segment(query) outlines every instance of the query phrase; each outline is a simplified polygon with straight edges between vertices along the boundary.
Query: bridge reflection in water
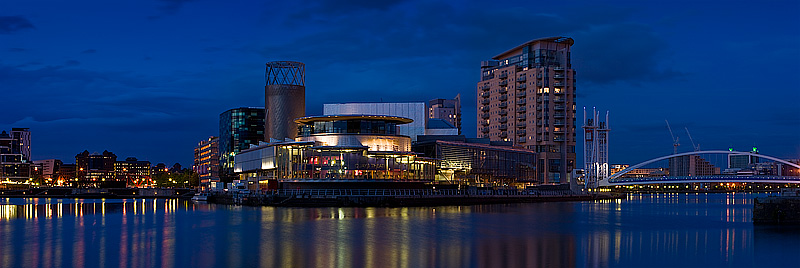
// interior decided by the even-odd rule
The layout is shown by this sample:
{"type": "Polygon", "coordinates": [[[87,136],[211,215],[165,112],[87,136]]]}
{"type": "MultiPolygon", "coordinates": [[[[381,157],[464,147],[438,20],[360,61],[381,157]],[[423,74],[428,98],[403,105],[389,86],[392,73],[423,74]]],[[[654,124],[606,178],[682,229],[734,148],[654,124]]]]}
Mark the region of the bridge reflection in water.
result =
{"type": "Polygon", "coordinates": [[[781,239],[800,239],[798,234],[772,235],[771,231],[755,229],[750,221],[753,195],[733,194],[661,194],[657,195],[632,195],[623,200],[596,202],[576,202],[409,208],[287,208],[223,206],[193,203],[180,200],[112,200],[94,202],[85,200],[0,199],[0,267],[258,267],[434,267],[501,267],[648,266],[718,266],[731,263],[754,267],[764,255],[796,253],[800,247],[783,243],[781,239]],[[759,241],[759,232],[764,233],[764,241],[759,241]]]}

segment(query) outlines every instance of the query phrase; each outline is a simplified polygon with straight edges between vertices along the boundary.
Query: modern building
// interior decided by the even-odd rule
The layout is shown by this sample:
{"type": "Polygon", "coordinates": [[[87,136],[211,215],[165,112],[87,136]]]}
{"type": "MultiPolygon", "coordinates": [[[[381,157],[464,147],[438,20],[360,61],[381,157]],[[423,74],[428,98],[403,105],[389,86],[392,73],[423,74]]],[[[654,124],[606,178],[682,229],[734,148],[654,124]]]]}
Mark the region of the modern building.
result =
{"type": "Polygon", "coordinates": [[[11,135],[4,131],[0,132],[0,182],[9,181],[19,183],[28,182],[31,178],[30,144],[30,133],[27,128],[12,128],[11,135]]]}
{"type": "Polygon", "coordinates": [[[86,150],[83,152],[76,155],[76,161],[77,169],[76,174],[78,186],[87,187],[124,187],[125,185],[124,181],[118,181],[115,177],[114,169],[117,156],[111,152],[105,151],[102,153],[90,153],[86,150]]]}
{"type": "MultiPolygon", "coordinates": [[[[439,119],[447,121],[450,125],[455,126],[458,130],[456,135],[462,135],[462,126],[461,122],[462,118],[461,113],[461,98],[459,93],[454,99],[437,99],[429,100],[427,106],[429,119],[439,119]]],[[[434,134],[426,134],[429,135],[436,135],[434,134]]]]}
{"type": "Polygon", "coordinates": [[[720,168],[713,165],[698,155],[685,155],[683,156],[673,157],[669,159],[669,176],[698,176],[715,175],[720,174],[720,168]]]}
{"type": "Polygon", "coordinates": [[[234,156],[241,151],[249,148],[251,144],[257,144],[261,141],[265,141],[265,109],[262,107],[241,107],[239,108],[231,109],[220,114],[219,129],[219,146],[220,164],[219,177],[225,182],[231,182],[236,176],[233,171],[234,161],[234,156]]]}
{"type": "Polygon", "coordinates": [[[265,85],[265,99],[266,117],[262,135],[265,141],[272,139],[282,141],[286,139],[290,140],[296,137],[297,131],[297,126],[293,119],[305,116],[305,88],[304,84],[305,66],[303,63],[290,61],[274,61],[266,64],[265,85]]]}
{"type": "Polygon", "coordinates": [[[477,84],[477,107],[479,107],[477,122],[478,138],[488,138],[494,141],[509,141],[516,145],[538,152],[536,167],[540,180],[545,183],[554,183],[562,181],[575,167],[575,148],[576,144],[575,123],[575,73],[570,62],[570,49],[574,42],[570,37],[553,37],[532,40],[497,55],[490,60],[481,62],[481,80],[477,84]]]}
{"type": "Polygon", "coordinates": [[[298,137],[293,141],[260,144],[244,150],[235,157],[235,171],[241,175],[240,179],[259,189],[272,189],[280,187],[288,189],[305,188],[356,188],[360,187],[383,188],[406,188],[421,187],[425,183],[433,181],[434,175],[434,161],[411,152],[411,138],[397,133],[397,125],[407,124],[413,122],[409,118],[375,115],[328,115],[298,118],[294,121],[299,125],[298,137]]]}
{"type": "Polygon", "coordinates": [[[419,153],[423,156],[436,159],[437,166],[436,181],[442,184],[451,184],[488,187],[512,187],[523,188],[540,184],[536,177],[535,168],[533,164],[537,158],[536,152],[526,149],[512,147],[510,142],[492,141],[486,138],[467,138],[462,135],[448,136],[427,136],[420,136],[418,141],[413,146],[413,151],[419,153]]]}
{"type": "Polygon", "coordinates": [[[200,141],[194,151],[194,171],[198,174],[200,187],[203,189],[209,188],[211,182],[220,182],[219,173],[220,164],[219,145],[219,138],[212,136],[205,140],[200,141]]]}
{"type": "Polygon", "coordinates": [[[151,163],[148,161],[140,161],[134,157],[129,157],[124,161],[116,161],[114,164],[115,181],[125,181],[127,186],[139,187],[152,185],[153,181],[151,177],[151,163]]]}
{"type": "MultiPolygon", "coordinates": [[[[738,154],[732,153],[728,155],[728,169],[746,169],[759,162],[759,158],[755,156],[744,154],[738,154]]],[[[758,152],[757,148],[753,146],[751,153],[757,154],[758,152]]],[[[729,148],[730,151],[733,151],[733,148],[729,148]]]]}
{"type": "Polygon", "coordinates": [[[54,159],[47,159],[43,160],[39,160],[33,161],[33,163],[41,166],[41,175],[44,180],[50,185],[63,185],[63,181],[61,182],[58,181],[58,172],[63,164],[62,160],[54,159]]]}

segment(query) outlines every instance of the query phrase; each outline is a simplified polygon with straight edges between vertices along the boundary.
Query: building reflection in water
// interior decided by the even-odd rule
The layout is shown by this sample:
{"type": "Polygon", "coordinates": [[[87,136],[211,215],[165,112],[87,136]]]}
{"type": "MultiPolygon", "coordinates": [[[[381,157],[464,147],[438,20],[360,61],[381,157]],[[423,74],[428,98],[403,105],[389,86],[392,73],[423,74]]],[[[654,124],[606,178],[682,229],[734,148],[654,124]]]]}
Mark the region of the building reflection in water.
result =
{"type": "MultiPolygon", "coordinates": [[[[295,208],[245,207],[199,204],[173,199],[98,200],[50,199],[0,199],[0,267],[350,267],[469,267],[486,266],[509,267],[641,266],[717,265],[724,263],[755,264],[753,227],[750,221],[753,200],[735,195],[632,195],[625,200],[613,201],[405,208],[295,208]]],[[[762,231],[759,248],[769,248],[772,241],[782,236],[762,231]]]]}

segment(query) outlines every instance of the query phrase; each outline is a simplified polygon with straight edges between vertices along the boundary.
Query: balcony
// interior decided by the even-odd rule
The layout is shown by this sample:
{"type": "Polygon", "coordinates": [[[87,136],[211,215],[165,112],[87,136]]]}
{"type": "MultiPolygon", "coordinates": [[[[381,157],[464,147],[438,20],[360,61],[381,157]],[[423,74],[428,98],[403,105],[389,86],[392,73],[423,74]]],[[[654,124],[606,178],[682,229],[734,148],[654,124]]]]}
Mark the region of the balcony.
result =
{"type": "Polygon", "coordinates": [[[564,90],[561,88],[554,88],[553,93],[556,95],[562,95],[564,94],[564,90]]]}
{"type": "Polygon", "coordinates": [[[507,80],[503,80],[499,82],[499,85],[502,86],[506,86],[508,85],[508,81],[507,80]]]}
{"type": "Polygon", "coordinates": [[[526,97],[526,92],[522,91],[523,92],[519,92],[515,95],[517,96],[515,97],[522,98],[526,97]]]}
{"type": "Polygon", "coordinates": [[[518,136],[525,136],[526,134],[526,130],[518,130],[517,133],[518,136]]]}
{"type": "Polygon", "coordinates": [[[506,79],[508,76],[508,74],[506,73],[501,73],[499,76],[500,79],[506,79]]]}
{"type": "Polygon", "coordinates": [[[562,113],[556,113],[554,114],[554,118],[563,118],[565,117],[565,113],[561,112],[562,113]]]}
{"type": "Polygon", "coordinates": [[[522,98],[524,99],[521,99],[517,100],[516,104],[519,105],[525,105],[526,103],[526,99],[522,98]]]}
{"type": "Polygon", "coordinates": [[[479,88],[483,91],[489,91],[489,90],[491,87],[487,85],[484,85],[479,88]]]}
{"type": "Polygon", "coordinates": [[[488,98],[490,96],[489,92],[484,92],[479,95],[484,98],[488,98]]]}
{"type": "Polygon", "coordinates": [[[501,124],[499,127],[499,129],[504,131],[508,129],[506,128],[508,128],[506,124],[501,124]]]}
{"type": "Polygon", "coordinates": [[[565,75],[561,74],[558,74],[554,75],[554,78],[557,79],[565,79],[566,77],[565,75]]]}
{"type": "Polygon", "coordinates": [[[503,109],[508,107],[508,106],[507,102],[501,102],[499,105],[500,108],[503,109]]]}
{"type": "Polygon", "coordinates": [[[505,132],[501,132],[500,137],[502,138],[506,138],[508,137],[508,133],[504,131],[505,132]]]}
{"type": "Polygon", "coordinates": [[[539,74],[537,74],[536,78],[540,79],[544,77],[543,76],[540,72],[539,74]]]}
{"type": "Polygon", "coordinates": [[[523,143],[527,142],[527,139],[525,137],[521,137],[517,139],[518,144],[519,143],[523,143]]]}
{"type": "Polygon", "coordinates": [[[516,124],[517,128],[522,128],[523,130],[526,126],[526,123],[522,122],[523,123],[518,123],[516,124]]]}
{"type": "Polygon", "coordinates": [[[517,77],[516,81],[522,83],[524,83],[526,81],[526,77],[523,75],[518,77],[517,77]]]}
{"type": "Polygon", "coordinates": [[[566,100],[564,98],[560,97],[556,98],[554,98],[553,101],[557,103],[562,103],[566,100]]]}
{"type": "Polygon", "coordinates": [[[553,141],[560,142],[566,141],[565,140],[565,139],[563,135],[558,135],[553,138],[553,141]]]}
{"type": "Polygon", "coordinates": [[[483,106],[482,108],[481,106],[481,111],[483,112],[487,112],[489,111],[489,107],[487,106],[483,106]]]}
{"type": "Polygon", "coordinates": [[[508,114],[508,111],[506,110],[502,110],[498,113],[503,116],[504,116],[508,114]]]}
{"type": "Polygon", "coordinates": [[[522,90],[526,89],[526,84],[522,83],[524,84],[520,84],[516,86],[517,91],[518,90],[522,90]]]}
{"type": "Polygon", "coordinates": [[[481,128],[481,132],[484,133],[488,133],[489,132],[489,128],[481,128]]]}
{"type": "Polygon", "coordinates": [[[563,134],[565,132],[564,128],[555,128],[554,131],[554,133],[561,134],[563,134]]]}
{"type": "Polygon", "coordinates": [[[517,109],[517,113],[525,113],[526,111],[526,107],[522,106],[524,107],[520,107],[517,109]]]}
{"type": "Polygon", "coordinates": [[[554,126],[564,126],[565,124],[565,120],[554,120],[554,126]]]}
{"type": "Polygon", "coordinates": [[[563,67],[554,67],[553,69],[556,71],[563,71],[566,69],[563,67]]]}
{"type": "Polygon", "coordinates": [[[501,117],[499,121],[501,123],[506,123],[508,122],[508,118],[506,117],[501,117]]]}
{"type": "Polygon", "coordinates": [[[526,115],[524,114],[519,115],[517,117],[518,121],[525,121],[526,119],[526,115]]]}
{"type": "Polygon", "coordinates": [[[499,98],[500,101],[507,101],[508,99],[508,95],[501,95],[499,98]]]}
{"type": "Polygon", "coordinates": [[[563,87],[565,84],[562,82],[556,82],[552,85],[555,87],[563,87]]]}
{"type": "Polygon", "coordinates": [[[481,116],[482,119],[488,119],[490,117],[488,113],[483,113],[481,116]]]}
{"type": "Polygon", "coordinates": [[[555,110],[563,110],[567,107],[565,105],[555,105],[555,110]]]}
{"type": "Polygon", "coordinates": [[[508,89],[504,87],[502,89],[501,87],[499,91],[501,94],[505,94],[508,93],[508,89]]]}
{"type": "Polygon", "coordinates": [[[488,99],[482,99],[481,102],[482,105],[488,105],[490,102],[490,100],[488,99]]]}
{"type": "Polygon", "coordinates": [[[490,125],[488,124],[490,123],[486,120],[481,120],[481,125],[486,126],[490,125]]]}

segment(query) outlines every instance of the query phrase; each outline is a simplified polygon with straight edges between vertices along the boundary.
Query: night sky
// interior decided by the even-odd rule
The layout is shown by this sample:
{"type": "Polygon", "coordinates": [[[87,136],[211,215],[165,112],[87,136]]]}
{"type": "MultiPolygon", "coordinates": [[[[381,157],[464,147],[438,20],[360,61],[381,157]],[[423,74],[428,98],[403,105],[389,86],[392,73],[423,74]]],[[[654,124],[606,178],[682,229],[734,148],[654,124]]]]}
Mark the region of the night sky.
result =
{"type": "Polygon", "coordinates": [[[215,1],[210,0],[64,1],[6,0],[0,2],[0,131],[24,126],[32,129],[33,160],[55,158],[74,164],[74,156],[83,151],[112,151],[121,159],[131,156],[157,163],[190,165],[197,142],[218,133],[218,114],[232,108],[264,105],[264,64],[269,61],[292,60],[306,63],[307,115],[321,115],[323,103],[399,101],[418,101],[462,95],[464,134],[476,136],[476,89],[480,62],[534,38],[564,36],[575,38],[572,54],[573,66],[577,73],[577,106],[611,111],[610,162],[631,164],[672,153],[672,141],[664,120],[668,119],[682,144],[679,151],[692,150],[685,126],[702,149],[749,149],[756,145],[762,154],[800,159],[800,1],[371,1],[215,1]]]}

